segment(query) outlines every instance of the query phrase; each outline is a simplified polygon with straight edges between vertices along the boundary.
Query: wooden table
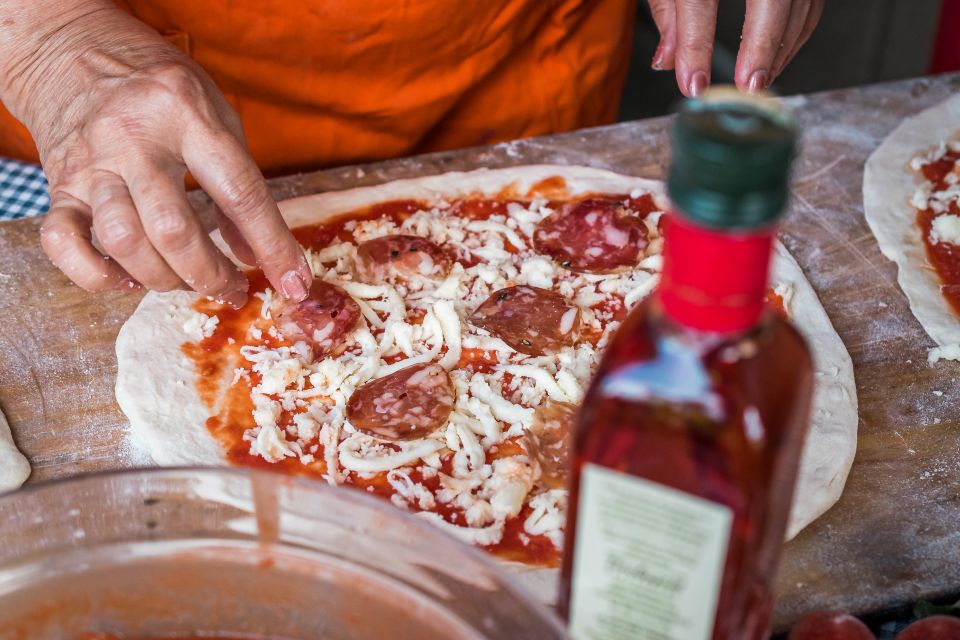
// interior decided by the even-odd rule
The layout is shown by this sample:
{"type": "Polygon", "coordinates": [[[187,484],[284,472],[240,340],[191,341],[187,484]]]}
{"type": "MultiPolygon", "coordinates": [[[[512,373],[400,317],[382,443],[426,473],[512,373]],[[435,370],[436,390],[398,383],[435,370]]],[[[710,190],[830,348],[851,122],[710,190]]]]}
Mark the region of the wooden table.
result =
{"type": "MultiPolygon", "coordinates": [[[[867,156],[904,117],[941,101],[960,89],[959,74],[791,98],[804,128],[803,152],[796,166],[793,202],[782,237],[806,272],[852,356],[855,365],[861,412],[859,450],[842,499],[833,509],[788,544],[779,579],[778,629],[814,608],[839,608],[864,615],[920,599],[960,593],[960,364],[926,365],[926,349],[933,345],[913,318],[895,280],[895,266],[883,258],[864,221],[861,196],[862,168],[867,156]]],[[[138,296],[121,293],[92,296],[71,285],[43,257],[38,242],[38,219],[0,224],[0,390],[0,405],[10,420],[17,441],[34,466],[31,482],[91,471],[149,463],[126,436],[126,422],[113,400],[116,359],[113,348],[116,332],[138,302],[138,296]]],[[[272,181],[277,199],[453,170],[535,163],[585,164],[646,177],[662,178],[667,161],[667,117],[511,143],[294,176],[272,181]]]]}

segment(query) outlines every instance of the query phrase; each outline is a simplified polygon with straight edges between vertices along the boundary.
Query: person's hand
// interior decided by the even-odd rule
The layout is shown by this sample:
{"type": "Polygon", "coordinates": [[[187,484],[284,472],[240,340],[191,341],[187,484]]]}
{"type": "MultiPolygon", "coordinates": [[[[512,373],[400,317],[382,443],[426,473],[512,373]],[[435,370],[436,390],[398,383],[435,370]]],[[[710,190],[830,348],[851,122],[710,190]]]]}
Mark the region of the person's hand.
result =
{"type": "Polygon", "coordinates": [[[184,179],[188,170],[216,203],[222,235],[240,261],[259,265],[280,294],[299,301],[306,296],[313,277],[299,245],[286,226],[260,172],[249,155],[239,119],[207,74],[197,65],[153,31],[105,2],[74,2],[83,8],[41,41],[39,47],[23,45],[29,53],[6,69],[3,98],[34,135],[50,185],[51,207],[41,231],[42,246],[54,264],[79,285],[89,290],[144,287],[164,291],[185,287],[238,307],[246,301],[248,284],[242,272],[214,246],[185,196],[184,179]]]}
{"type": "MultiPolygon", "coordinates": [[[[736,63],[735,82],[741,90],[753,92],[763,90],[771,84],[809,38],[822,15],[825,0],[747,0],[741,43],[736,63]]],[[[711,60],[716,26],[718,0],[649,0],[650,9],[660,33],[660,42],[653,59],[653,69],[675,69],[678,85],[685,96],[696,96],[710,85],[711,60]]]]}

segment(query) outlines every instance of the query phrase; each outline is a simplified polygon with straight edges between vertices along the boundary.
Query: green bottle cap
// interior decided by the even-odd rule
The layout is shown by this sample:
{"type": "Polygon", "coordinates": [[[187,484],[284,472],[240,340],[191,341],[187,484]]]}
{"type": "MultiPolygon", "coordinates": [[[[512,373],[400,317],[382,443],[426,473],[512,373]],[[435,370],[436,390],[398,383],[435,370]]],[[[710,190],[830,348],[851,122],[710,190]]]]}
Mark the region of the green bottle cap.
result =
{"type": "Polygon", "coordinates": [[[668,180],[668,191],[675,208],[691,220],[712,228],[746,229],[763,226],[777,219],[784,210],[788,196],[789,169],[796,150],[796,127],[791,113],[772,97],[750,96],[729,87],[717,87],[706,92],[701,98],[686,101],[677,116],[673,130],[673,158],[668,180]]]}

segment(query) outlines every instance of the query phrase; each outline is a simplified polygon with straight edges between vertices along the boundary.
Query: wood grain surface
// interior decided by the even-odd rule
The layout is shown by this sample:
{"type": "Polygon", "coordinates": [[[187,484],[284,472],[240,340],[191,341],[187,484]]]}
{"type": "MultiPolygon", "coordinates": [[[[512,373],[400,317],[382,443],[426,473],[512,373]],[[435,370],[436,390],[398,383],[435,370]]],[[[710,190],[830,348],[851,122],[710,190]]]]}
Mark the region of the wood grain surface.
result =
{"type": "MultiPolygon", "coordinates": [[[[788,544],[779,577],[778,629],[812,609],[837,608],[865,615],[915,600],[960,594],[960,363],[927,364],[926,353],[932,344],[913,317],[895,279],[895,267],[882,257],[864,221],[861,196],[863,164],[870,153],[903,118],[937,103],[960,90],[960,74],[790,98],[804,128],[803,151],[796,167],[791,209],[782,238],[804,268],[855,363],[861,414],[858,454],[842,498],[834,508],[788,544]]],[[[90,471],[149,464],[126,436],[127,423],[114,401],[115,335],[140,298],[120,292],[94,296],[71,285],[44,257],[38,244],[38,219],[0,224],[0,406],[9,419],[17,442],[34,466],[32,482],[90,471]]],[[[662,178],[668,161],[668,117],[498,145],[299,175],[271,181],[278,199],[454,170],[536,163],[583,164],[650,178],[662,178]]],[[[203,194],[192,195],[198,207],[204,206],[203,194]]]]}

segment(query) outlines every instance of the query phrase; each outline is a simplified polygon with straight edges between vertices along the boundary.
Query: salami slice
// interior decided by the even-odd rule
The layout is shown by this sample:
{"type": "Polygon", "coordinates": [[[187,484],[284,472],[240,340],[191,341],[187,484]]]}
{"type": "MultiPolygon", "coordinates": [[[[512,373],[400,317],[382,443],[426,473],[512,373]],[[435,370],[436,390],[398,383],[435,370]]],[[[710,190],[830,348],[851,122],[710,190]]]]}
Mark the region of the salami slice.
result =
{"type": "Polygon", "coordinates": [[[388,235],[361,243],[357,250],[357,274],[361,280],[372,283],[382,282],[391,278],[409,279],[413,277],[442,278],[448,273],[452,261],[439,246],[425,238],[413,235],[388,235]]]}
{"type": "Polygon", "coordinates": [[[569,470],[568,466],[573,424],[577,407],[571,403],[548,401],[536,410],[533,423],[530,429],[525,432],[526,447],[530,457],[538,463],[541,472],[539,482],[543,486],[550,489],[562,488],[566,487],[566,477],[569,470]]]}
{"type": "Polygon", "coordinates": [[[361,315],[359,306],[348,293],[339,287],[319,279],[315,279],[305,300],[297,303],[282,299],[273,307],[272,312],[277,328],[283,337],[292,342],[304,341],[311,346],[315,357],[340,354],[345,346],[344,336],[355,328],[361,315]]]}
{"type": "Polygon", "coordinates": [[[519,352],[531,355],[543,355],[574,343],[578,334],[580,322],[580,313],[578,308],[569,304],[563,296],[552,291],[535,287],[521,285],[501,289],[495,292],[474,311],[469,322],[492,333],[519,352]]]}
{"type": "Polygon", "coordinates": [[[563,266],[576,271],[602,273],[625,267],[635,266],[641,259],[648,242],[648,232],[641,216],[631,211],[618,202],[598,199],[589,199],[569,204],[540,222],[533,235],[534,246],[538,252],[550,256],[563,266]]]}
{"type": "Polygon", "coordinates": [[[446,424],[455,402],[455,392],[447,371],[437,363],[415,365],[401,369],[389,375],[368,382],[354,391],[347,404],[346,415],[350,423],[360,431],[388,440],[405,440],[423,437],[446,424]]]}

